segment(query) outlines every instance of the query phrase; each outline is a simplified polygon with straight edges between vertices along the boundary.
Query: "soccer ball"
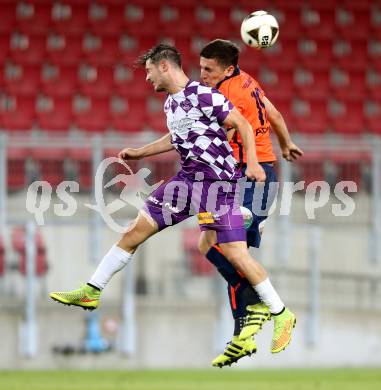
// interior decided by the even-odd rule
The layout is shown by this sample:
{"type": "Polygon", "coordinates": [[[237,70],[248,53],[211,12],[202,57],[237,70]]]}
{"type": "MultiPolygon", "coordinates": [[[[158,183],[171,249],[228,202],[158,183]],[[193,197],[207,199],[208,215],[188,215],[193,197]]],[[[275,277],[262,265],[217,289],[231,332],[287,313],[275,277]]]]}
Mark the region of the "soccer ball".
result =
{"type": "Polygon", "coordinates": [[[240,210],[243,217],[244,224],[244,228],[247,229],[252,225],[253,219],[253,215],[251,211],[247,208],[243,206],[240,206],[240,210]]]}
{"type": "Polygon", "coordinates": [[[241,25],[241,36],[244,43],[251,47],[257,48],[258,49],[271,47],[276,41],[278,37],[279,33],[279,26],[277,21],[273,15],[269,14],[265,11],[256,11],[247,16],[243,21],[241,25]]]}

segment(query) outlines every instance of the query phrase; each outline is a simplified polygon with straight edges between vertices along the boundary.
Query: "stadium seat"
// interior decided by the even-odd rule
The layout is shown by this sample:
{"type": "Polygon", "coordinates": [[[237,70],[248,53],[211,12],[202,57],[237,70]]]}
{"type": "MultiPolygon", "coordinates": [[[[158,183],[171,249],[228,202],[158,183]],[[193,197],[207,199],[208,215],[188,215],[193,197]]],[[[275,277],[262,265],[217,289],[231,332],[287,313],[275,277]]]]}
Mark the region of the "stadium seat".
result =
{"type": "Polygon", "coordinates": [[[39,169],[40,176],[40,180],[46,181],[54,188],[58,186],[65,178],[64,171],[64,161],[67,154],[66,150],[62,148],[34,148],[31,153],[33,159],[36,163],[39,169]]]}
{"type": "Polygon", "coordinates": [[[4,82],[5,86],[9,93],[14,95],[27,96],[33,96],[37,93],[40,88],[41,78],[41,67],[33,65],[28,66],[16,65],[11,65],[7,68],[11,71],[5,73],[5,78],[4,82]]]}
{"type": "Polygon", "coordinates": [[[331,38],[334,34],[335,28],[335,13],[333,7],[329,9],[307,9],[302,17],[302,25],[303,31],[307,36],[312,37],[316,39],[323,38],[327,39],[331,38]]]}
{"type": "MultiPolygon", "coordinates": [[[[12,232],[12,245],[15,250],[19,256],[19,270],[21,274],[26,275],[26,235],[24,227],[15,227],[12,232]]],[[[44,241],[40,231],[37,229],[35,237],[36,252],[35,275],[39,277],[44,276],[48,270],[48,266],[46,253],[46,249],[44,241]]]]}
{"type": "Polygon", "coordinates": [[[7,97],[7,101],[6,106],[0,108],[0,116],[2,120],[5,130],[30,130],[34,124],[35,114],[35,101],[34,97],[15,96],[11,95],[7,97]]]}
{"type": "MultiPolygon", "coordinates": [[[[256,55],[258,61],[263,61],[275,69],[286,69],[290,70],[295,68],[298,64],[297,40],[292,39],[282,40],[271,48],[261,51],[260,55],[256,55]]],[[[253,53],[253,60],[255,57],[255,53],[253,53]]]]}
{"type": "Polygon", "coordinates": [[[370,14],[369,9],[357,10],[349,9],[346,7],[344,8],[336,8],[336,34],[341,37],[348,40],[357,39],[367,39],[369,35],[370,23],[370,14]]]}
{"type": "Polygon", "coordinates": [[[117,36],[107,37],[109,36],[99,36],[99,46],[93,49],[88,51],[84,50],[84,59],[92,64],[100,66],[108,65],[106,66],[112,66],[121,59],[119,43],[119,40],[117,36]]]}
{"type": "Polygon", "coordinates": [[[48,103],[37,108],[37,118],[39,122],[39,127],[44,130],[53,131],[68,131],[71,125],[72,119],[72,102],[70,98],[64,97],[51,96],[47,96],[48,103]]]}
{"type": "Polygon", "coordinates": [[[182,233],[182,241],[185,254],[186,254],[188,266],[192,274],[196,276],[212,276],[215,272],[215,267],[199,252],[198,248],[199,228],[185,228],[182,233]]]}
{"type": "Polygon", "coordinates": [[[91,98],[87,95],[85,105],[78,110],[74,109],[74,120],[77,126],[81,129],[85,131],[92,132],[102,132],[106,131],[109,125],[109,100],[104,98],[91,98]]]}
{"type": "Polygon", "coordinates": [[[347,40],[335,41],[333,47],[333,59],[334,63],[340,66],[345,69],[352,70],[363,70],[366,66],[368,61],[367,58],[367,45],[365,44],[363,39],[354,39],[350,41],[347,40]]]}
{"type": "Polygon", "coordinates": [[[106,2],[101,3],[93,3],[89,6],[89,10],[88,19],[89,27],[94,33],[99,34],[103,36],[107,35],[111,35],[115,36],[119,34],[123,31],[125,20],[124,8],[123,3],[117,4],[110,4],[106,2]]]}
{"type": "Polygon", "coordinates": [[[77,65],[82,58],[82,40],[77,36],[71,36],[64,33],[62,34],[52,34],[47,37],[47,59],[56,64],[63,65],[77,65]]]}
{"type": "Polygon", "coordinates": [[[25,168],[26,160],[29,155],[29,150],[22,148],[7,148],[7,187],[9,191],[16,191],[24,189],[27,183],[26,170],[25,168]]]}
{"type": "Polygon", "coordinates": [[[43,70],[42,77],[42,84],[43,92],[49,95],[59,97],[66,97],[70,100],[72,96],[78,89],[79,82],[78,81],[78,69],[76,65],[58,65],[52,67],[50,71],[44,72],[43,70]]]}
{"type": "Polygon", "coordinates": [[[336,102],[339,104],[339,109],[335,111],[329,110],[329,119],[333,126],[335,132],[346,135],[358,135],[362,134],[365,130],[365,125],[363,111],[363,101],[360,99],[353,100],[341,101],[336,102]]]}
{"type": "Polygon", "coordinates": [[[303,39],[298,41],[299,61],[308,69],[315,70],[326,69],[330,66],[332,59],[332,44],[330,39],[303,39]]]}
{"type": "Polygon", "coordinates": [[[73,35],[77,35],[83,33],[88,26],[88,6],[83,4],[69,4],[68,2],[64,3],[57,3],[59,2],[53,4],[52,9],[52,26],[53,30],[63,34],[73,35]]]}
{"type": "Polygon", "coordinates": [[[115,100],[111,102],[111,108],[110,112],[112,128],[117,131],[126,132],[138,132],[142,131],[145,126],[147,122],[146,102],[144,98],[134,98],[114,97],[115,100]],[[112,104],[116,101],[116,104],[112,104]]]}
{"type": "Polygon", "coordinates": [[[16,28],[21,31],[28,34],[42,33],[46,33],[51,27],[52,19],[51,20],[52,9],[51,5],[47,2],[38,2],[18,2],[16,9],[16,28]]]}
{"type": "Polygon", "coordinates": [[[309,100],[294,100],[292,107],[293,112],[292,112],[295,123],[298,131],[309,134],[322,134],[326,131],[327,125],[327,106],[325,98],[312,98],[309,100]]]}
{"type": "Polygon", "coordinates": [[[9,54],[12,60],[20,64],[40,64],[46,55],[46,35],[29,35],[21,33],[13,33],[10,39],[10,49],[9,54]]]}
{"type": "Polygon", "coordinates": [[[79,87],[80,91],[84,94],[94,98],[102,97],[108,97],[113,88],[113,82],[114,72],[112,66],[100,66],[96,67],[91,65],[86,71],[80,73],[79,87]]]}
{"type": "Polygon", "coordinates": [[[357,98],[364,95],[366,87],[366,82],[365,75],[363,71],[354,71],[350,73],[348,72],[342,71],[342,69],[336,68],[331,74],[331,88],[335,96],[339,99],[344,100],[357,98]],[[335,72],[338,75],[335,78],[335,72]]]}
{"type": "Polygon", "coordinates": [[[294,74],[294,81],[296,89],[298,93],[302,98],[307,100],[317,98],[324,98],[328,96],[330,86],[329,83],[329,72],[326,70],[319,70],[311,71],[305,69],[299,73],[296,71],[294,74]]]}

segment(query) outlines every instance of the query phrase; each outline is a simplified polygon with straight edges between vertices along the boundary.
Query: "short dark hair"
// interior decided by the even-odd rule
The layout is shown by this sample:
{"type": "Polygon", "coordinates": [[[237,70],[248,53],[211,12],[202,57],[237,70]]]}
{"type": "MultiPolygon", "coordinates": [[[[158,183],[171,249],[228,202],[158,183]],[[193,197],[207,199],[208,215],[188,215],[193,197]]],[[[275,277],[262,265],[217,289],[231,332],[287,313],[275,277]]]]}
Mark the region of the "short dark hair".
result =
{"type": "Polygon", "coordinates": [[[137,63],[138,65],[145,66],[146,62],[150,60],[155,64],[164,59],[165,59],[175,64],[181,68],[181,56],[177,49],[174,46],[162,43],[160,43],[150,49],[145,53],[138,58],[137,63]]]}
{"type": "Polygon", "coordinates": [[[200,56],[209,59],[214,59],[222,66],[227,67],[232,65],[237,67],[240,52],[239,47],[231,41],[220,39],[215,39],[204,46],[200,52],[200,56]]]}

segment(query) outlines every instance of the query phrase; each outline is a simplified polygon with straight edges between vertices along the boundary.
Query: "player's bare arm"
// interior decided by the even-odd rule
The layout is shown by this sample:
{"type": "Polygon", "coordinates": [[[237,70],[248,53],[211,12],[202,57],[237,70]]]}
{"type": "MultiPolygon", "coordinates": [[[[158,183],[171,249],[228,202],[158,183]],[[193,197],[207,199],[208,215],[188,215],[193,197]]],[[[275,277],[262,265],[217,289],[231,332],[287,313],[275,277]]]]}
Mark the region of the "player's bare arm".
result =
{"type": "Polygon", "coordinates": [[[282,152],[282,156],[288,161],[294,161],[303,155],[303,151],[295,144],[292,141],[286,124],[282,115],[271,102],[268,98],[264,97],[263,99],[270,124],[276,135],[282,152]]]}
{"type": "Polygon", "coordinates": [[[260,182],[264,182],[266,178],[266,175],[261,165],[259,164],[256,152],[255,142],[252,128],[248,121],[242,116],[236,108],[234,108],[225,119],[224,124],[228,127],[234,127],[239,133],[241,137],[243,144],[245,148],[247,159],[247,168],[245,173],[248,178],[260,182]]]}
{"type": "Polygon", "coordinates": [[[118,157],[123,160],[138,160],[147,157],[164,153],[170,151],[174,149],[174,147],[171,142],[171,137],[169,133],[157,140],[140,148],[124,148],[119,152],[118,157]]]}

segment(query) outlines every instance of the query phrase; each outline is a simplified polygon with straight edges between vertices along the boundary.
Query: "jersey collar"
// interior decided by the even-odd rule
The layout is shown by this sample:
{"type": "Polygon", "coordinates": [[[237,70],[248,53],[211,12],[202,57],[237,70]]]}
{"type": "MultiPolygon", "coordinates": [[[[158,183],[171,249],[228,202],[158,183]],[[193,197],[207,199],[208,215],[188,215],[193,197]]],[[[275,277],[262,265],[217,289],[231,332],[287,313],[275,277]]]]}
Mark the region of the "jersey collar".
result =
{"type": "Polygon", "coordinates": [[[232,75],[229,76],[225,78],[218,83],[217,83],[215,88],[218,89],[219,89],[223,82],[240,74],[240,70],[239,66],[236,66],[232,74],[232,75]]]}

